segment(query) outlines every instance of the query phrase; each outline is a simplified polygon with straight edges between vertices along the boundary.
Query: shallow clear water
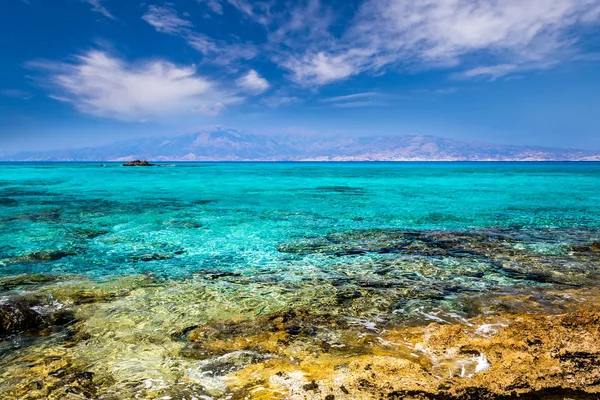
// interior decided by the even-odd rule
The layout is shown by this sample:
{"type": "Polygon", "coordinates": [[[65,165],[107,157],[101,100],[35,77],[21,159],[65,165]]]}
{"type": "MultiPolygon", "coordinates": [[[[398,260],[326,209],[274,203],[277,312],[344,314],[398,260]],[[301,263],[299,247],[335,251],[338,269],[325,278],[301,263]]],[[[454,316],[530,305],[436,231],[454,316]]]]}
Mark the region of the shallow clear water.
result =
{"type": "Polygon", "coordinates": [[[151,272],[167,277],[178,277],[204,269],[260,270],[292,265],[301,269],[303,264],[329,265],[336,261],[330,257],[290,257],[278,251],[279,245],[345,231],[389,228],[458,230],[501,227],[524,229],[549,228],[600,227],[600,163],[501,163],[297,164],[185,164],[156,168],[124,168],[117,164],[101,167],[97,164],[0,164],[0,219],[3,228],[0,232],[0,258],[5,262],[33,251],[64,251],[74,254],[48,263],[9,263],[0,269],[0,275],[37,272],[78,273],[101,276],[151,272]],[[167,260],[147,260],[153,257],[172,257],[167,260]]]}
{"type": "MultiPolygon", "coordinates": [[[[431,323],[460,323],[481,315],[532,310],[558,311],[582,290],[596,287],[600,277],[600,206],[600,163],[186,163],[150,168],[83,164],[0,164],[0,305],[25,297],[44,318],[67,308],[78,325],[48,323],[54,330],[35,339],[14,335],[0,346],[5,376],[18,376],[19,367],[31,366],[22,357],[42,357],[75,334],[77,344],[68,351],[80,369],[110,378],[108,387],[140,394],[147,379],[156,379],[168,386],[185,380],[221,394],[228,393],[222,381],[208,382],[197,377],[198,367],[185,340],[190,327],[213,326],[243,319],[254,321],[235,335],[254,334],[263,317],[294,309],[298,337],[306,336],[305,346],[316,338],[333,346],[347,346],[347,332],[376,336],[384,328],[431,323]]],[[[0,379],[0,390],[11,382],[0,379]]]]}

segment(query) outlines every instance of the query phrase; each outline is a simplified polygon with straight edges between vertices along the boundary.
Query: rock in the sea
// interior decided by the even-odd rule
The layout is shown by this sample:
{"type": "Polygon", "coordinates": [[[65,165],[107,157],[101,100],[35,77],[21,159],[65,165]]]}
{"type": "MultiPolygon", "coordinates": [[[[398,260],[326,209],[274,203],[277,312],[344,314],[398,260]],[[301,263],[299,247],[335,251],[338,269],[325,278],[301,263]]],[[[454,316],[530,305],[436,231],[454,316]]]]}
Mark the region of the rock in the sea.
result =
{"type": "Polygon", "coordinates": [[[12,263],[35,263],[55,261],[59,260],[63,258],[76,255],[76,253],[72,251],[58,250],[44,250],[40,251],[36,251],[25,254],[14,259],[9,261],[12,263]]]}
{"type": "Polygon", "coordinates": [[[7,198],[3,197],[4,198],[0,198],[0,205],[5,206],[18,206],[19,202],[16,200],[11,198],[7,198]]]}
{"type": "Polygon", "coordinates": [[[48,329],[52,330],[70,323],[75,319],[72,311],[61,306],[56,306],[39,299],[16,298],[3,300],[0,304],[0,337],[3,337],[23,332],[39,334],[48,329]]]}
{"type": "Polygon", "coordinates": [[[575,245],[570,248],[575,252],[579,253],[600,252],[600,242],[594,242],[588,245],[575,245]]]}
{"type": "Polygon", "coordinates": [[[44,320],[41,315],[32,308],[31,305],[23,301],[11,301],[0,304],[0,337],[23,331],[29,331],[38,329],[45,324],[44,320]]]}
{"type": "Polygon", "coordinates": [[[43,284],[56,281],[58,278],[57,276],[46,274],[23,274],[21,275],[11,276],[0,278],[0,291],[6,291],[21,287],[40,285],[43,284]]]}
{"type": "Polygon", "coordinates": [[[162,260],[166,260],[170,259],[174,257],[172,254],[154,253],[144,253],[146,254],[135,255],[129,258],[133,262],[145,262],[162,260]]]}
{"type": "MultiPolygon", "coordinates": [[[[235,398],[253,398],[249,390],[260,384],[266,393],[283,393],[282,398],[293,400],[313,399],[318,400],[382,399],[431,400],[554,399],[600,399],[600,313],[596,302],[561,315],[527,314],[500,317],[504,323],[491,335],[482,336],[473,333],[486,319],[471,320],[469,324],[440,325],[432,324],[426,327],[389,329],[381,333],[379,339],[369,343],[370,352],[355,353],[356,346],[346,347],[353,342],[344,341],[344,353],[320,350],[315,347],[301,347],[299,340],[291,340],[280,334],[270,351],[280,357],[248,366],[229,375],[232,389],[239,388],[235,398]]],[[[216,329],[213,336],[202,328],[188,332],[187,338],[196,345],[205,345],[211,337],[223,344],[221,332],[216,329]]],[[[232,342],[253,351],[266,343],[264,334],[261,342],[245,335],[232,342]]],[[[335,328],[329,328],[328,337],[334,339],[335,328]]],[[[283,315],[276,319],[285,327],[285,319],[283,315]]],[[[262,320],[265,330],[271,329],[262,320]]],[[[497,316],[488,321],[499,321],[497,316]]]]}
{"type": "Polygon", "coordinates": [[[132,160],[134,161],[130,161],[123,164],[123,166],[144,166],[146,167],[150,166],[154,166],[157,164],[152,164],[145,160],[132,160]]]}

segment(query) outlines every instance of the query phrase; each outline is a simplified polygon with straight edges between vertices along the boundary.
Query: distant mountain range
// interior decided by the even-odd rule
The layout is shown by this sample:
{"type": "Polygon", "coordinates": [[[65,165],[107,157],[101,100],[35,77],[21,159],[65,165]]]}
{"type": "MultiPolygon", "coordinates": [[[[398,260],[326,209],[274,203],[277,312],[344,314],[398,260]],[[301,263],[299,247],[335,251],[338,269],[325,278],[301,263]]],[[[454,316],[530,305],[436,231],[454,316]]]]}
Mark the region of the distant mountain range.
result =
{"type": "Polygon", "coordinates": [[[136,139],[99,147],[9,154],[0,154],[0,161],[126,161],[136,159],[159,161],[600,161],[600,151],[592,151],[531,146],[499,145],[487,143],[459,141],[445,138],[412,135],[402,136],[340,137],[320,137],[308,135],[294,135],[272,136],[251,134],[225,128],[171,137],[136,139]]]}

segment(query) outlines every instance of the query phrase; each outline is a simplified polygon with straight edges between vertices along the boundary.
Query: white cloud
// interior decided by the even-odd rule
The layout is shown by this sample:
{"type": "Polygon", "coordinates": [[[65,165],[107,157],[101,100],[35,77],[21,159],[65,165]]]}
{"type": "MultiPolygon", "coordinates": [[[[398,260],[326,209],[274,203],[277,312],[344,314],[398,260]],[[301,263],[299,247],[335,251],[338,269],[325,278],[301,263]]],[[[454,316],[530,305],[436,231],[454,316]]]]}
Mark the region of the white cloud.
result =
{"type": "MultiPolygon", "coordinates": [[[[600,21],[600,0],[363,0],[361,5],[340,4],[341,10],[322,0],[275,1],[223,0],[195,0],[210,8],[216,14],[248,19],[262,25],[266,35],[261,43],[242,42],[238,37],[219,31],[222,36],[210,37],[196,29],[189,14],[177,12],[172,3],[148,5],[142,18],[159,32],[179,37],[200,54],[202,63],[215,70],[219,77],[230,76],[229,85],[238,93],[260,94],[271,88],[271,84],[246,62],[260,56],[269,59],[285,70],[294,83],[309,88],[339,82],[360,74],[379,75],[391,70],[420,71],[435,68],[448,69],[453,77],[464,79],[497,79],[508,75],[549,68],[564,62],[586,59],[585,39],[589,28],[597,29],[600,21]]],[[[72,103],[83,112],[120,119],[145,119],[154,117],[153,113],[193,111],[214,115],[238,99],[235,94],[227,93],[206,77],[197,75],[195,68],[178,66],[161,60],[132,64],[97,51],[80,55],[73,63],[54,63],[49,77],[56,90],[51,96],[72,103]],[[162,90],[171,101],[160,102],[162,90]]],[[[391,98],[374,92],[365,92],[321,100],[337,107],[355,107],[382,103],[391,98]]],[[[284,87],[282,94],[271,93],[259,103],[271,107],[298,102],[298,97],[288,95],[284,87]]],[[[102,5],[102,0],[83,0],[108,18],[114,18],[102,5]]]]}
{"type": "Polygon", "coordinates": [[[300,47],[277,60],[279,64],[292,72],[294,81],[306,85],[325,84],[341,80],[363,72],[380,73],[389,68],[419,69],[440,68],[471,68],[463,76],[493,76],[548,67],[574,58],[577,53],[577,40],[589,25],[600,22],[600,0],[421,0],[417,1],[395,0],[366,0],[355,16],[350,26],[337,39],[322,31],[321,41],[307,50],[300,47]],[[473,69],[476,60],[482,60],[489,65],[473,69]]]}
{"type": "Polygon", "coordinates": [[[294,6],[282,13],[278,14],[272,18],[276,24],[274,31],[269,34],[269,41],[273,44],[282,44],[288,47],[292,47],[301,46],[309,49],[315,44],[319,44],[323,41],[330,40],[332,37],[329,31],[330,26],[335,19],[333,10],[323,5],[320,0],[306,0],[293,2],[294,6]]]}
{"type": "Polygon", "coordinates": [[[116,19],[108,10],[108,9],[101,4],[101,0],[85,0],[86,2],[92,6],[92,11],[96,12],[101,14],[107,18],[112,19],[116,19]]]}
{"type": "Polygon", "coordinates": [[[282,65],[293,73],[292,79],[299,83],[307,86],[316,84],[321,85],[347,78],[352,75],[358,72],[351,63],[347,63],[347,56],[344,54],[331,56],[323,52],[315,54],[308,54],[300,58],[296,58],[292,57],[283,62],[282,65]]]}
{"type": "Polygon", "coordinates": [[[223,8],[221,3],[217,0],[196,0],[200,3],[203,3],[207,5],[213,12],[220,15],[223,14],[223,8]]]}
{"type": "Polygon", "coordinates": [[[371,91],[369,92],[364,92],[347,95],[331,97],[320,100],[323,102],[334,103],[353,101],[359,100],[380,97],[384,96],[379,92],[371,91]]]}
{"type": "Polygon", "coordinates": [[[484,66],[472,68],[465,71],[458,75],[458,77],[470,78],[481,77],[485,77],[489,78],[493,80],[509,74],[515,71],[520,70],[519,66],[512,64],[498,64],[500,65],[488,66],[484,66]]]}
{"type": "Polygon", "coordinates": [[[146,13],[141,18],[154,27],[157,31],[172,34],[180,33],[193,26],[193,24],[188,20],[179,17],[176,10],[171,5],[167,4],[168,5],[161,6],[149,5],[146,13]]]}
{"type": "Polygon", "coordinates": [[[245,44],[231,43],[227,43],[223,41],[217,41],[205,35],[189,31],[183,36],[186,38],[188,45],[200,53],[205,57],[204,61],[219,65],[228,65],[238,60],[249,60],[255,57],[258,52],[255,46],[250,43],[245,44]]]}
{"type": "Polygon", "coordinates": [[[168,34],[180,36],[186,40],[188,45],[200,53],[204,56],[204,61],[219,65],[227,65],[239,60],[248,60],[254,58],[257,54],[256,47],[251,43],[240,44],[227,42],[213,39],[206,35],[192,31],[193,25],[190,21],[179,16],[176,10],[169,4],[163,6],[159,6],[149,5],[147,13],[141,18],[154,27],[157,31],[168,34]]]}
{"type": "Polygon", "coordinates": [[[291,96],[284,93],[278,93],[271,96],[265,97],[261,100],[261,104],[262,104],[270,108],[276,108],[293,104],[295,104],[301,101],[301,99],[295,96],[291,96]]]}
{"type": "Polygon", "coordinates": [[[80,112],[97,116],[129,121],[154,120],[180,114],[203,111],[208,115],[215,115],[228,105],[241,99],[221,90],[206,78],[198,75],[193,66],[179,66],[163,60],[148,61],[136,64],[129,63],[100,51],[90,51],[76,57],[73,63],[35,62],[30,63],[29,67],[41,69],[48,73],[47,82],[51,86],[53,98],[73,104],[80,112]]]}
{"type": "Polygon", "coordinates": [[[245,0],[227,0],[229,4],[230,4],[236,8],[241,12],[250,16],[254,14],[253,8],[251,4],[245,0]]]}
{"type": "Polygon", "coordinates": [[[341,108],[377,107],[387,106],[390,96],[376,91],[371,91],[369,92],[364,92],[347,95],[331,97],[322,99],[321,102],[326,103],[334,107],[341,108]]]}
{"type": "Polygon", "coordinates": [[[334,107],[341,108],[357,108],[372,107],[376,107],[385,106],[386,104],[381,102],[373,101],[348,101],[350,102],[334,103],[333,105],[334,107]]]}
{"type": "Polygon", "coordinates": [[[211,116],[217,116],[221,114],[226,108],[226,106],[222,103],[218,102],[212,105],[202,105],[202,106],[198,108],[193,110],[195,112],[200,112],[206,115],[211,116]]]}
{"type": "Polygon", "coordinates": [[[221,15],[224,13],[224,4],[227,4],[235,9],[245,17],[259,24],[266,25],[271,22],[270,8],[275,3],[272,1],[258,1],[254,0],[250,1],[246,0],[196,0],[197,2],[206,4],[214,13],[221,15]]]}
{"type": "Polygon", "coordinates": [[[270,11],[271,5],[272,7],[272,2],[266,1],[258,1],[254,0],[250,1],[246,0],[227,0],[228,3],[235,8],[241,13],[255,22],[262,25],[266,25],[272,22],[272,17],[270,11]]]}
{"type": "Polygon", "coordinates": [[[599,4],[598,0],[501,0],[474,1],[470,0],[425,0],[410,2],[399,0],[369,0],[363,7],[360,23],[354,28],[353,37],[363,36],[363,44],[394,56],[417,58],[424,62],[452,65],[458,63],[463,55],[476,51],[495,52],[501,56],[514,57],[524,61],[544,59],[550,54],[570,43],[565,33],[567,29],[581,22],[592,3],[599,4]]]}
{"type": "Polygon", "coordinates": [[[269,82],[258,74],[256,70],[251,69],[248,73],[237,80],[237,84],[241,87],[247,91],[251,93],[258,94],[262,93],[267,90],[270,86],[269,82]]]}

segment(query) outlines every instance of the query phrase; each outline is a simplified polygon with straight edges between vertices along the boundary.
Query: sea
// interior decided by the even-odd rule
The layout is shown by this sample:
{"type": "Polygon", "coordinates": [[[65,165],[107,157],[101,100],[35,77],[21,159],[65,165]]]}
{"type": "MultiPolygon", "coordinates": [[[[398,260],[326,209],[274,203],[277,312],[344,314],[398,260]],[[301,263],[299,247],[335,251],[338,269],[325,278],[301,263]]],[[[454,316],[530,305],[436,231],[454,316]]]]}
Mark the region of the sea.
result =
{"type": "Polygon", "coordinates": [[[375,341],[384,330],[443,324],[471,324],[474,318],[512,313],[558,313],[573,302],[585,301],[583,293],[598,287],[600,279],[600,162],[496,162],[248,163],[242,162],[164,163],[151,167],[124,167],[119,163],[0,163],[0,304],[22,313],[21,320],[4,310],[5,327],[0,332],[0,392],[15,399],[24,387],[32,398],[50,398],[64,375],[90,378],[94,385],[79,384],[78,395],[108,398],[235,398],[230,375],[289,353],[244,347],[241,338],[255,338],[277,316],[295,321],[289,332],[300,354],[317,339],[349,357],[358,350],[350,344],[368,337],[375,341]],[[206,326],[225,337],[203,331],[202,341],[189,335],[206,326]],[[218,364],[226,355],[235,361],[218,364]]]}

